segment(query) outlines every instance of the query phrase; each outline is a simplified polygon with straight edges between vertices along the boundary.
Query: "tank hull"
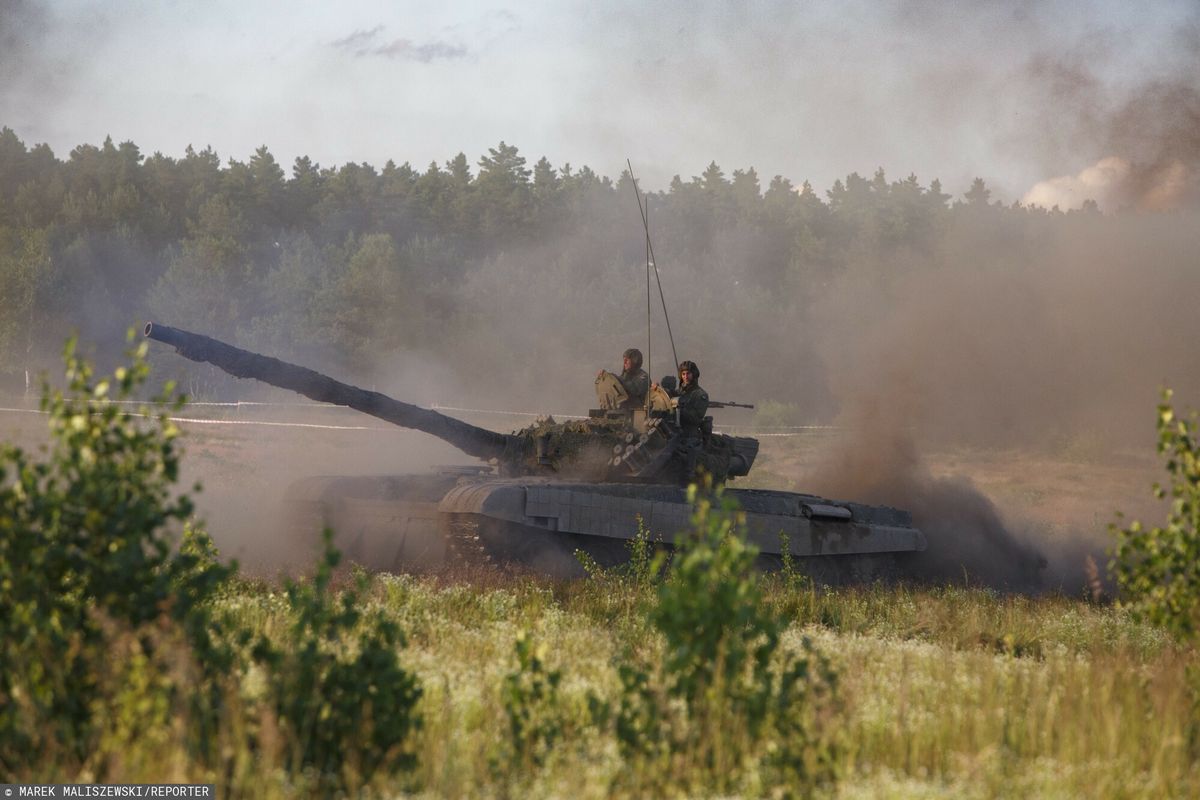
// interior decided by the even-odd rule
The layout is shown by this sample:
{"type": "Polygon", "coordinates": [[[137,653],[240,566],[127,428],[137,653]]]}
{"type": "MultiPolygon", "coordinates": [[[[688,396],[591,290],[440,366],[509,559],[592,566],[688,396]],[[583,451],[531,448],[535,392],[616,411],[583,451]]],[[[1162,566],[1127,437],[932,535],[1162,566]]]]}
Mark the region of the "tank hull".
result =
{"type": "MultiPolygon", "coordinates": [[[[311,478],[294,485],[288,492],[289,528],[301,535],[313,535],[324,525],[335,529],[338,543],[350,559],[371,569],[391,571],[424,571],[482,564],[515,565],[556,576],[577,575],[581,569],[574,551],[581,550],[603,565],[621,562],[628,551],[626,543],[637,535],[639,519],[652,537],[668,544],[689,525],[692,511],[683,488],[665,485],[600,483],[532,478],[463,477],[456,474],[311,478]]],[[[827,583],[887,576],[898,557],[925,550],[925,539],[906,511],[839,501],[799,493],[729,488],[724,491],[745,511],[748,540],[757,547],[767,565],[782,559],[784,546],[797,565],[827,583]]]]}

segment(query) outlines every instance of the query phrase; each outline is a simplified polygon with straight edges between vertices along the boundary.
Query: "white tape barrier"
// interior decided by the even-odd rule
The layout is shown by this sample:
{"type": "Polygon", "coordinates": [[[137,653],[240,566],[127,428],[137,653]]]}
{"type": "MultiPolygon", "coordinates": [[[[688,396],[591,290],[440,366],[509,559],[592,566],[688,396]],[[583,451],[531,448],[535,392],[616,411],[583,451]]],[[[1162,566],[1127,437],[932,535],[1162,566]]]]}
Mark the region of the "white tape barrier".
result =
{"type": "MultiPolygon", "coordinates": [[[[218,419],[189,417],[168,417],[173,422],[190,424],[243,425],[353,431],[396,431],[396,426],[328,425],[324,424],[258,420],[218,419]]],[[[717,433],[752,433],[758,437],[791,437],[827,433],[841,433],[846,429],[833,426],[734,426],[717,429],[717,433]]],[[[286,407],[337,408],[346,409],[347,407],[313,403],[274,403],[238,401],[234,402],[189,402],[186,406],[220,406],[224,407],[251,406],[277,406],[286,407]]],[[[433,405],[433,410],[511,416],[522,416],[535,418],[546,415],[530,412],[464,408],[433,405]]],[[[22,413],[43,414],[48,413],[37,409],[0,407],[0,413],[22,413]]],[[[551,415],[558,419],[585,419],[579,415],[551,415]]],[[[147,405],[140,401],[111,401],[126,404],[147,405]]]]}
{"type": "Polygon", "coordinates": [[[220,420],[196,418],[168,417],[172,422],[183,423],[229,425],[248,425],[301,428],[333,430],[362,431],[395,431],[396,427],[386,426],[345,426],[272,421],[242,420],[220,420]]]}
{"type": "Polygon", "coordinates": [[[9,408],[0,408],[0,412],[21,413],[26,413],[41,414],[48,413],[37,409],[9,408]]]}
{"type": "MultiPolygon", "coordinates": [[[[170,421],[178,423],[197,424],[230,425],[243,425],[338,430],[355,431],[397,431],[395,426],[350,426],[257,420],[225,420],[201,418],[179,417],[167,417],[170,421]]],[[[4,408],[0,407],[0,413],[48,414],[48,412],[36,409],[4,408]]]]}
{"type": "MultiPolygon", "coordinates": [[[[293,407],[332,410],[351,410],[347,406],[318,403],[294,402],[227,401],[187,401],[187,407],[293,407]]],[[[539,417],[552,416],[556,419],[586,419],[586,416],[569,414],[475,408],[448,406],[435,403],[428,406],[431,410],[452,412],[504,416],[514,416],[535,419],[539,417]]],[[[747,431],[764,432],[762,435],[772,435],[765,432],[772,431],[837,431],[844,430],[835,426],[811,425],[779,426],[747,426],[739,425],[725,427],[720,430],[727,431],[747,431]]],[[[116,403],[133,404],[144,404],[144,401],[111,401],[116,403]]]]}

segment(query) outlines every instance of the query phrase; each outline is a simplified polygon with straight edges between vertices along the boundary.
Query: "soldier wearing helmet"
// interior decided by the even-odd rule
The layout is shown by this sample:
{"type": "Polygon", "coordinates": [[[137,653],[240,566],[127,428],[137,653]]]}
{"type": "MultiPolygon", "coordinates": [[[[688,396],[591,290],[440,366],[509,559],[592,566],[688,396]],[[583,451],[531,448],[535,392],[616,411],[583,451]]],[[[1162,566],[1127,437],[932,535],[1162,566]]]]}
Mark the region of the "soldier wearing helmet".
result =
{"type": "MultiPolygon", "coordinates": [[[[643,357],[640,351],[636,348],[630,348],[624,351],[622,359],[622,372],[616,377],[628,396],[620,402],[619,408],[642,408],[645,404],[650,381],[647,373],[642,369],[643,357]]],[[[597,375],[598,380],[605,374],[603,369],[597,375]]]]}
{"type": "Polygon", "coordinates": [[[684,360],[678,366],[679,386],[675,394],[681,428],[686,436],[699,435],[702,423],[707,413],[709,402],[709,398],[705,390],[700,387],[698,381],[700,372],[694,361],[684,360]]]}

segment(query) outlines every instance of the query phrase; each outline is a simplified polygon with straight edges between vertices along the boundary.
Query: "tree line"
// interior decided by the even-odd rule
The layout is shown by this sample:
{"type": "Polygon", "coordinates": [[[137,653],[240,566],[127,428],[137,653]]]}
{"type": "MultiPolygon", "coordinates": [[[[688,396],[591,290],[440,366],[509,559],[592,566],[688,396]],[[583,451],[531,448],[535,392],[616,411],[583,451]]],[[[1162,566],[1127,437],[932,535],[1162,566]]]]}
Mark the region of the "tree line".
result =
{"type": "MultiPolygon", "coordinates": [[[[553,331],[557,346],[592,357],[625,347],[621,332],[645,327],[644,237],[628,171],[611,180],[588,167],[554,166],[543,156],[531,166],[517,148],[502,141],[472,165],[463,153],[421,169],[389,161],[380,169],[362,162],[329,167],[298,156],[288,173],[264,145],[247,160],[223,160],[211,149],[187,148],[182,158],[143,153],[134,142],[82,144],[60,159],[45,143],[29,147],[8,127],[0,132],[0,372],[46,364],[62,333],[75,328],[84,340],[119,346],[125,326],[153,315],[174,324],[369,376],[380,352],[415,351],[463,357],[469,366],[492,363],[506,352],[531,352],[553,331]],[[482,346],[502,330],[507,350],[482,346]],[[530,309],[519,329],[511,323],[515,309],[530,309]]],[[[979,243],[1019,228],[1027,242],[1071,214],[993,203],[981,178],[956,200],[936,181],[850,174],[823,193],[779,175],[764,184],[752,166],[727,175],[714,161],[698,177],[680,178],[647,197],[655,247],[692,352],[720,362],[730,381],[747,376],[751,360],[799,369],[819,379],[819,358],[801,341],[815,299],[830,281],[852,269],[886,280],[964,237],[979,243]],[[729,327],[737,327],[754,342],[752,359],[726,345],[729,327]],[[784,327],[793,337],[772,335],[784,327]]],[[[515,387],[537,380],[537,367],[518,365],[504,374],[515,387]]]]}

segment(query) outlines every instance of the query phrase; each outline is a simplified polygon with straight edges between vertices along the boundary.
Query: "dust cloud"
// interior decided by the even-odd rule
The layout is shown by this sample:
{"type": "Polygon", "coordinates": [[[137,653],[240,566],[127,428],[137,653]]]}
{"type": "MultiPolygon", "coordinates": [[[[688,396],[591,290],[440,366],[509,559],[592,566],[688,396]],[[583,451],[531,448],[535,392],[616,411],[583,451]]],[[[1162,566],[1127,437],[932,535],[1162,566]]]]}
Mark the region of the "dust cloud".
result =
{"type": "MultiPolygon", "coordinates": [[[[455,449],[421,433],[399,429],[344,408],[287,406],[245,407],[232,413],[217,413],[210,407],[189,407],[184,416],[234,419],[226,424],[182,423],[184,456],[180,486],[189,488],[198,481],[203,489],[194,496],[198,515],[224,556],[235,558],[252,574],[271,576],[279,572],[292,572],[310,568],[319,550],[322,519],[305,508],[289,507],[288,487],[297,481],[314,476],[366,476],[428,471],[431,465],[465,463],[470,461],[455,449]]],[[[295,403],[295,398],[274,397],[281,403],[295,403]]],[[[345,549],[345,539],[335,538],[335,543],[345,549]]],[[[350,534],[335,531],[335,537],[350,534]]]]}
{"type": "Polygon", "coordinates": [[[1014,590],[1033,590],[1041,585],[1040,571],[1048,565],[1045,557],[1024,532],[1015,530],[1003,520],[997,507],[965,476],[935,477],[920,455],[914,441],[904,429],[904,420],[894,416],[895,407],[874,400],[858,403],[844,417],[853,430],[849,437],[837,441],[823,457],[821,467],[805,481],[817,493],[873,504],[889,505],[910,510],[916,527],[924,533],[929,547],[908,565],[907,578],[944,583],[964,582],[1014,590]]]}
{"type": "Polygon", "coordinates": [[[1103,565],[1113,513],[1158,476],[1148,473],[1141,484],[1103,501],[1092,520],[1046,538],[1020,509],[1000,509],[966,478],[932,477],[927,454],[971,447],[1011,453],[1013,472],[1043,454],[1104,464],[1144,460],[1154,443],[1154,409],[1161,386],[1172,386],[1181,407],[1200,405],[1200,378],[1195,369],[1195,342],[1200,340],[1200,318],[1193,312],[1200,289],[1195,253],[1200,252],[1200,213],[1189,209],[1166,214],[1078,215],[1059,220],[1035,240],[1023,240],[1005,230],[1001,215],[989,216],[987,233],[970,237],[973,250],[962,249],[951,237],[930,261],[896,279],[848,273],[826,295],[815,330],[830,370],[831,389],[842,405],[838,423],[854,433],[830,453],[827,465],[813,477],[826,491],[909,508],[932,540],[925,560],[931,573],[943,578],[965,573],[994,585],[1017,586],[1032,557],[1049,559],[1043,582],[1070,592],[1082,586],[1087,555],[1103,565]]]}

